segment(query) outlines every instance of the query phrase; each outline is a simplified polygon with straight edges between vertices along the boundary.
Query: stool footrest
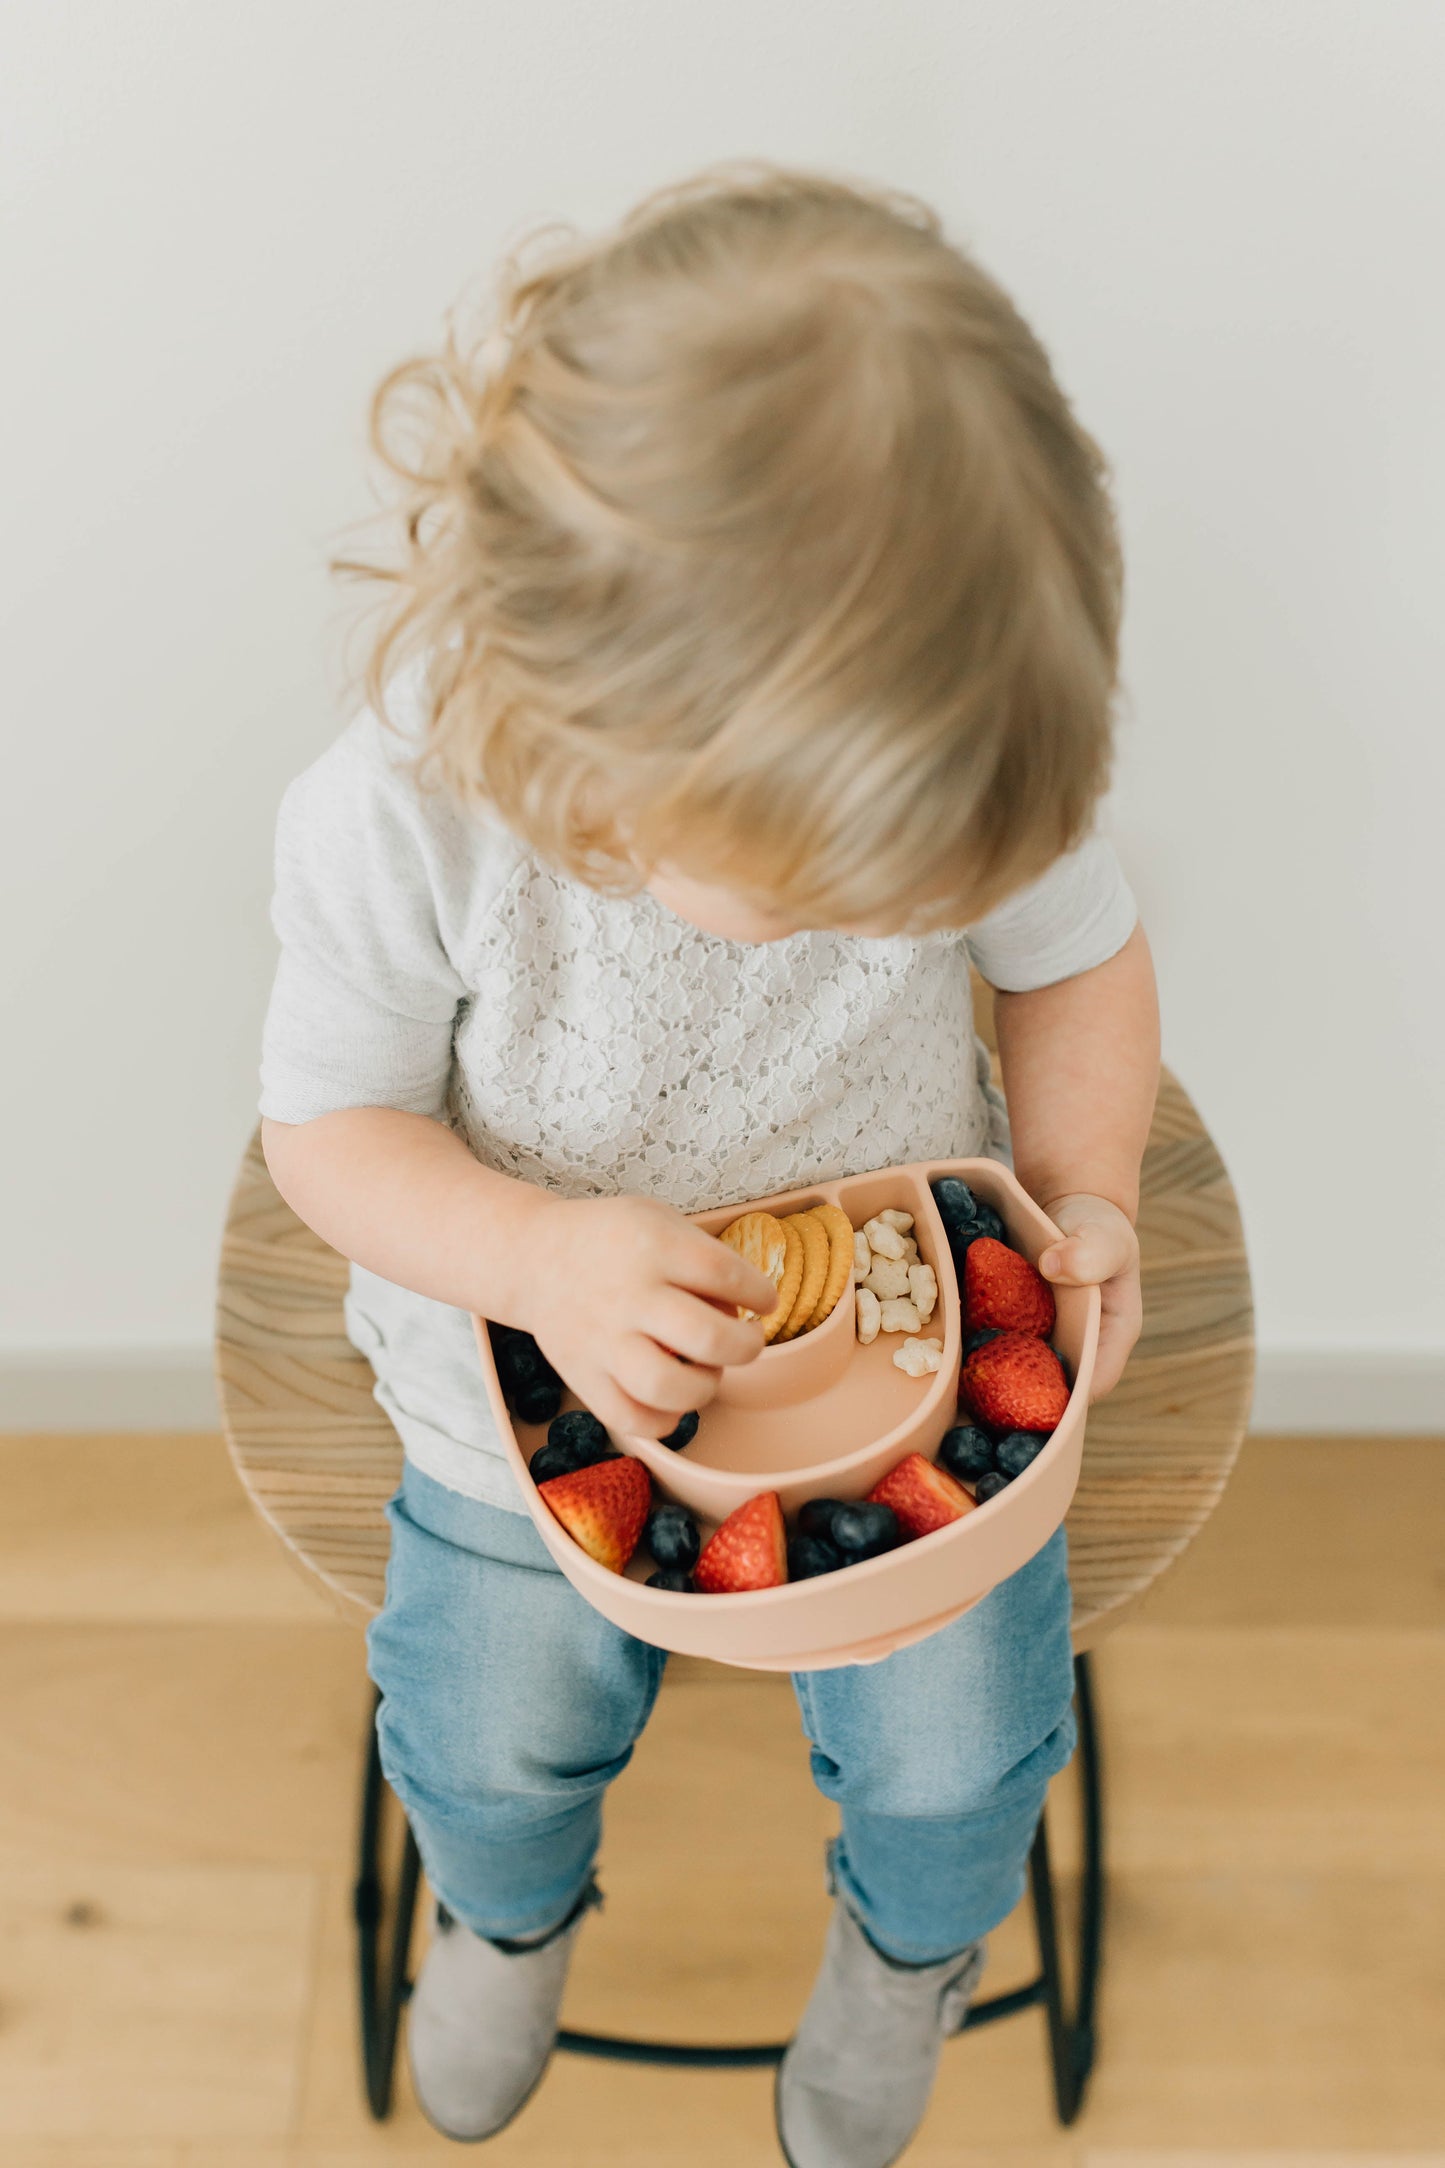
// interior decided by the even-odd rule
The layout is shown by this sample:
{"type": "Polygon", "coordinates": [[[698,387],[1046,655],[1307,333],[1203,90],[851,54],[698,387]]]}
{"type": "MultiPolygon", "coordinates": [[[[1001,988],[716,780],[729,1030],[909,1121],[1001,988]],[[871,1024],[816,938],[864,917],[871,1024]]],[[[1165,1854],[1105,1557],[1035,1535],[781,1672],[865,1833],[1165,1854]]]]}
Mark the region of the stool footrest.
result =
{"type": "Polygon", "coordinates": [[[557,2036],[557,2049],[587,2058],[671,2067],[722,2068],[750,2068],[775,2066],[786,2052],[787,2042],[731,2045],[668,2043],[595,2034],[564,2029],[557,2036]]]}
{"type": "MultiPolygon", "coordinates": [[[[597,2059],[675,2067],[720,2068],[776,2067],[786,2052],[789,2042],[728,2045],[668,2043],[575,2031],[565,2029],[558,2033],[557,2046],[560,2051],[597,2059]]],[[[967,2031],[1046,2001],[1047,1986],[1042,1975],[1029,1984],[971,2006],[960,2031],[967,2031]]]]}

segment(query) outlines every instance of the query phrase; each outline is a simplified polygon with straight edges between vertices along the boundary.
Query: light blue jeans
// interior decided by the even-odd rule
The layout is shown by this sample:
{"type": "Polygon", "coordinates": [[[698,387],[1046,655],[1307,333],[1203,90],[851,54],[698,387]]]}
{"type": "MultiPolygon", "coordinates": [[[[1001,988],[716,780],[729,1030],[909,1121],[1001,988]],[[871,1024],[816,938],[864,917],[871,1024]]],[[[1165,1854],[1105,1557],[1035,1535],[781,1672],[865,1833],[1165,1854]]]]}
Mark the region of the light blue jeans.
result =
{"type": "MultiPolygon", "coordinates": [[[[473,1931],[498,1939],[539,1935],[566,1918],[587,1888],[601,1834],[602,1800],[647,1722],[663,1677],[665,1653],[625,1634],[592,1610],[555,1566],[530,1521],[451,1492],[409,1465],[388,1510],[393,1534],[384,1608],[368,1631],[369,1670],[383,1697],[377,1721],[383,1771],[409,1816],[434,1894],[473,1931]]],[[[1065,1532],[1061,1529],[1035,1558],[953,1625],[877,1664],[794,1675],[816,1785],[841,1808],[841,1834],[829,1851],[832,1882],[877,1947],[904,1963],[926,1964],[955,1954],[992,1929],[1019,1901],[1048,1779],[1068,1761],[1075,1743],[1065,1532]]]]}

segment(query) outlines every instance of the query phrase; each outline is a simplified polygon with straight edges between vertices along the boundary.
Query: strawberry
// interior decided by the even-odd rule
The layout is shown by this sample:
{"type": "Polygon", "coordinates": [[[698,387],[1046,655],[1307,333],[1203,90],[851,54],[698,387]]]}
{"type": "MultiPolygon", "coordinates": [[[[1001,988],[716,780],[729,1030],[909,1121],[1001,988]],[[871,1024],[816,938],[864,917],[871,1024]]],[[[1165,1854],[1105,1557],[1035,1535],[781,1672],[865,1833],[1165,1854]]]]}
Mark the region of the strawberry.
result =
{"type": "Polygon", "coordinates": [[[915,1451],[896,1464],[868,1493],[868,1502],[885,1504],[892,1509],[907,1537],[919,1537],[952,1523],[974,1509],[974,1501],[969,1492],[944,1469],[931,1462],[922,1454],[915,1451]]]}
{"type": "Polygon", "coordinates": [[[1002,1242],[982,1236],[971,1243],[964,1258],[965,1322],[967,1329],[990,1327],[1047,1339],[1055,1325],[1056,1307],[1052,1289],[1030,1262],[1002,1242]]]}
{"type": "Polygon", "coordinates": [[[1042,1339],[1006,1330],[971,1354],[962,1367],[961,1398],[978,1418],[996,1431],[1020,1430],[1050,1432],[1061,1420],[1069,1399],[1069,1383],[1058,1357],[1042,1339]]]}
{"type": "Polygon", "coordinates": [[[778,1493],[769,1490],[747,1501],[723,1522],[701,1551],[694,1570],[695,1586],[704,1593],[726,1593],[780,1586],[787,1582],[786,1532],[778,1493]]]}
{"type": "Polygon", "coordinates": [[[613,1457],[542,1482],[537,1489],[553,1514],[591,1559],[617,1573],[624,1571],[640,1538],[651,1504],[651,1481],[645,1466],[634,1457],[613,1457]]]}

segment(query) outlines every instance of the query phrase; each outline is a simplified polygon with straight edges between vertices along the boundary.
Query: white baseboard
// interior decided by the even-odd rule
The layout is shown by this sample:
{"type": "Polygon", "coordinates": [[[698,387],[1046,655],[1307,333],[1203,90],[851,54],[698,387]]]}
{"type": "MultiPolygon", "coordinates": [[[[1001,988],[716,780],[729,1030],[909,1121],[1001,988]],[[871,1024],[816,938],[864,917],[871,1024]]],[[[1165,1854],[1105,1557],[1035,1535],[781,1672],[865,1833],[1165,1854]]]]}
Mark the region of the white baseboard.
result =
{"type": "MultiPolygon", "coordinates": [[[[61,1354],[0,1353],[0,1432],[201,1431],[220,1427],[210,1349],[184,1347],[133,1351],[80,1349],[61,1354]]],[[[1445,1433],[1445,1351],[1312,1350],[1264,1348],[1259,1351],[1252,1429],[1279,1433],[1445,1433]]]]}
{"type": "Polygon", "coordinates": [[[78,1349],[63,1352],[0,1354],[0,1432],[213,1431],[219,1428],[219,1410],[209,1346],[136,1350],[78,1349]]]}

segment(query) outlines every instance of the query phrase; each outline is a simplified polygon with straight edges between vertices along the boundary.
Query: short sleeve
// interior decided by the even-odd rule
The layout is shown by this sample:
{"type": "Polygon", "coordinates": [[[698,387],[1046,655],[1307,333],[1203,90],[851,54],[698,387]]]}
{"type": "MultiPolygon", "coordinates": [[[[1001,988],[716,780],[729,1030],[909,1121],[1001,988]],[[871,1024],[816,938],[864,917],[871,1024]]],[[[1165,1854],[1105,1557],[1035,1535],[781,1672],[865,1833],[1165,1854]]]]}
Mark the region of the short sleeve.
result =
{"type": "Polygon", "coordinates": [[[389,733],[368,710],[287,789],[278,815],[272,920],[282,948],[263,1032],[260,1111],[267,1118],[296,1125],[343,1108],[380,1105],[433,1116],[443,1111],[449,1077],[455,1016],[467,989],[449,957],[440,924],[440,899],[465,873],[459,865],[455,824],[418,787],[389,733]]]}
{"type": "Polygon", "coordinates": [[[1031,991],[1077,975],[1106,961],[1122,948],[1138,921],[1137,906],[1111,843],[1097,834],[1057,860],[1039,879],[1018,892],[968,930],[965,943],[980,976],[1000,991],[1031,991]]]}

